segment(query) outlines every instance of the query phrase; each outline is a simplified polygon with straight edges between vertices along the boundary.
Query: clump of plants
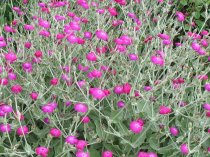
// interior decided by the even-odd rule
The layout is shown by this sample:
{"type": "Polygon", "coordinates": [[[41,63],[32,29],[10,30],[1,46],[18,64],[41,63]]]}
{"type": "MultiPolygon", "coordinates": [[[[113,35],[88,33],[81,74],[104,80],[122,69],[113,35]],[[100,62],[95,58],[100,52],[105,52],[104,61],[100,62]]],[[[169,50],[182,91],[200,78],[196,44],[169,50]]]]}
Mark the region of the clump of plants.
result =
{"type": "Polygon", "coordinates": [[[177,9],[177,4],[170,0],[103,0],[97,1],[80,0],[72,1],[68,0],[36,1],[21,0],[20,6],[13,5],[12,0],[10,3],[14,18],[11,23],[5,23],[0,34],[0,133],[1,140],[0,149],[0,156],[17,156],[24,157],[28,156],[53,157],[152,157],[194,156],[205,157],[210,155],[210,84],[209,77],[210,65],[209,29],[206,24],[210,17],[207,6],[203,6],[205,10],[203,17],[205,22],[200,26],[193,24],[186,12],[177,9]]]}

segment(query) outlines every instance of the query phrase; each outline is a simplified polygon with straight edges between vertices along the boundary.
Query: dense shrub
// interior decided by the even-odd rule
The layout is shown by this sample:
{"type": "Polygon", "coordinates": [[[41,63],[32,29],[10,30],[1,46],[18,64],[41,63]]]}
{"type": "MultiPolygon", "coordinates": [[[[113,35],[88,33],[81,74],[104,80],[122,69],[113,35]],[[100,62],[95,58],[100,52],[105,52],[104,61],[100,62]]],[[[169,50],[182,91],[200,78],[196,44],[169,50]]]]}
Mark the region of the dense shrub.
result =
{"type": "MultiPolygon", "coordinates": [[[[12,21],[4,24],[0,38],[0,124],[0,131],[1,139],[0,152],[1,156],[37,156],[64,157],[68,156],[85,157],[150,157],[197,156],[202,157],[209,156],[210,148],[210,118],[209,45],[209,32],[207,24],[210,17],[208,10],[208,5],[203,5],[201,18],[204,22],[194,25],[192,16],[198,16],[187,10],[183,12],[179,3],[168,0],[153,0],[149,1],[143,0],[103,0],[92,2],[86,0],[68,1],[44,1],[40,2],[23,0],[14,6],[10,3],[13,14],[12,21]]],[[[181,0],[181,5],[186,6],[181,0]]]]}

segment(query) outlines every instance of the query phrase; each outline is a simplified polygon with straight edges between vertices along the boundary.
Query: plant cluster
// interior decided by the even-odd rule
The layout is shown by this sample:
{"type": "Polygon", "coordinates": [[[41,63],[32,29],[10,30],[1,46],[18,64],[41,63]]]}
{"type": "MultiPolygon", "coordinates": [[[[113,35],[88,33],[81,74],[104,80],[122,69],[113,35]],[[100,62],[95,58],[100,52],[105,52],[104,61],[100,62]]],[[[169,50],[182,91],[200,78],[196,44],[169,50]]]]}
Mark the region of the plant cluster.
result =
{"type": "Polygon", "coordinates": [[[204,5],[203,20],[202,25],[197,25],[192,19],[190,14],[177,9],[177,3],[170,0],[101,0],[96,1],[80,0],[72,1],[68,0],[36,1],[22,0],[20,7],[9,1],[14,17],[11,23],[5,23],[0,34],[0,133],[1,140],[0,149],[0,156],[15,156],[65,157],[69,156],[84,157],[170,157],[179,156],[208,157],[210,152],[210,83],[209,79],[210,69],[210,60],[209,31],[207,25],[210,16],[207,5],[204,5]]]}

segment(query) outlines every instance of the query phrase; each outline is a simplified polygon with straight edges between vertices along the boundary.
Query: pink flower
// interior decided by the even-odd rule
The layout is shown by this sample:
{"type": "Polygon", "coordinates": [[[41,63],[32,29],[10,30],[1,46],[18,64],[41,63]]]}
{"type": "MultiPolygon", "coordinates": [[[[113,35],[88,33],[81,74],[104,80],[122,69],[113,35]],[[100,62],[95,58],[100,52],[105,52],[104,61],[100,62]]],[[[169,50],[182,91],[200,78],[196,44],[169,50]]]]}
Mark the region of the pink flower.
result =
{"type": "Polygon", "coordinates": [[[191,44],[192,49],[196,51],[199,51],[201,47],[200,46],[198,43],[194,42],[191,44]]]}
{"type": "Polygon", "coordinates": [[[61,15],[55,15],[55,20],[57,21],[61,21],[66,20],[66,17],[61,15]]]}
{"type": "Polygon", "coordinates": [[[105,31],[101,30],[97,30],[96,33],[97,38],[102,40],[107,41],[108,39],[108,35],[105,31]]]}
{"type": "Polygon", "coordinates": [[[140,151],[138,154],[138,157],[150,157],[147,152],[140,151]]]}
{"type": "Polygon", "coordinates": [[[144,86],[144,90],[147,91],[153,90],[152,89],[152,87],[150,86],[144,86]]]}
{"type": "Polygon", "coordinates": [[[115,2],[119,4],[124,6],[125,5],[127,4],[126,0],[114,0],[115,2]]]}
{"type": "Polygon", "coordinates": [[[50,80],[50,84],[53,86],[54,86],[58,85],[59,81],[59,79],[58,78],[54,78],[50,80]]]}
{"type": "Polygon", "coordinates": [[[69,25],[71,29],[76,31],[80,31],[81,28],[78,22],[73,22],[75,21],[71,22],[70,21],[69,25]]]}
{"type": "Polygon", "coordinates": [[[25,135],[28,134],[28,130],[29,131],[27,126],[25,125],[20,127],[19,127],[16,132],[19,136],[25,135]]]}
{"type": "Polygon", "coordinates": [[[4,41],[0,41],[0,48],[8,46],[6,45],[8,44],[4,41]]]}
{"type": "Polygon", "coordinates": [[[153,57],[152,55],[150,59],[153,64],[163,66],[164,64],[164,59],[162,57],[156,56],[153,55],[153,57]]]}
{"type": "Polygon", "coordinates": [[[206,83],[204,87],[206,91],[210,92],[210,83],[206,83]]]}
{"type": "Polygon", "coordinates": [[[5,60],[10,63],[12,63],[16,61],[17,59],[17,57],[15,53],[11,52],[10,52],[6,54],[5,55],[5,60]]]}
{"type": "Polygon", "coordinates": [[[182,154],[186,155],[190,152],[189,151],[188,147],[186,143],[184,143],[180,146],[180,150],[182,154]]]}
{"type": "Polygon", "coordinates": [[[206,51],[204,49],[200,49],[196,52],[200,55],[206,55],[206,51]]]}
{"type": "Polygon", "coordinates": [[[11,132],[11,128],[10,124],[0,124],[0,132],[4,133],[9,132],[7,133],[11,132]]]}
{"type": "Polygon", "coordinates": [[[92,78],[100,78],[102,76],[102,72],[99,70],[95,69],[89,73],[92,78]]]}
{"type": "Polygon", "coordinates": [[[107,150],[102,153],[102,157],[113,157],[113,155],[112,151],[107,150]]]}
{"type": "Polygon", "coordinates": [[[31,63],[29,62],[25,62],[27,63],[23,63],[22,66],[23,70],[26,72],[32,72],[33,68],[31,63]]]}
{"type": "Polygon", "coordinates": [[[81,151],[82,150],[86,147],[88,143],[84,140],[78,140],[78,142],[76,144],[76,148],[81,151]]]}
{"type": "Polygon", "coordinates": [[[85,116],[81,118],[81,121],[85,124],[90,122],[90,118],[87,116],[85,116]]]}
{"type": "Polygon", "coordinates": [[[47,29],[50,28],[51,25],[50,24],[47,20],[39,19],[39,23],[38,21],[39,26],[40,26],[47,29]]]}
{"type": "Polygon", "coordinates": [[[47,157],[48,155],[49,149],[43,146],[40,146],[36,148],[35,151],[37,155],[43,157],[47,157]]]}
{"type": "Polygon", "coordinates": [[[115,86],[114,89],[114,93],[117,94],[123,94],[123,86],[117,85],[119,86],[115,86]]]}
{"type": "Polygon", "coordinates": [[[198,75],[197,78],[201,80],[207,80],[208,78],[208,76],[206,75],[198,75]]]}
{"type": "Polygon", "coordinates": [[[118,14],[117,10],[115,9],[117,8],[108,8],[108,10],[111,16],[117,16],[118,14]]]}
{"type": "Polygon", "coordinates": [[[49,31],[45,30],[41,30],[39,33],[39,35],[43,36],[44,37],[50,37],[50,35],[51,35],[49,31]]]}
{"type": "Polygon", "coordinates": [[[131,88],[131,84],[127,83],[126,82],[123,86],[123,93],[128,94],[130,93],[132,86],[131,88]]]}
{"type": "Polygon", "coordinates": [[[1,105],[0,108],[3,112],[7,114],[13,112],[13,110],[12,106],[4,104],[5,105],[1,105]]]}
{"type": "Polygon", "coordinates": [[[74,136],[67,136],[65,140],[65,142],[71,145],[74,145],[78,143],[78,139],[74,136]]]}
{"type": "Polygon", "coordinates": [[[51,106],[53,105],[47,104],[45,106],[44,104],[41,108],[41,110],[45,113],[49,113],[50,114],[54,112],[55,108],[56,107],[51,106]]]}
{"type": "Polygon", "coordinates": [[[97,57],[95,53],[94,52],[90,52],[86,55],[86,59],[89,61],[90,61],[94,62],[97,61],[97,57]]]}
{"type": "Polygon", "coordinates": [[[122,101],[118,101],[117,104],[117,105],[119,108],[123,108],[125,105],[126,104],[122,101]]]}
{"type": "Polygon", "coordinates": [[[205,110],[209,110],[210,112],[210,104],[206,103],[204,105],[203,103],[203,107],[205,110]]]}
{"type": "MultiPolygon", "coordinates": [[[[125,53],[127,51],[127,47],[123,45],[116,45],[116,48],[115,49],[121,53],[125,53]]],[[[131,57],[132,59],[132,55],[131,57]]],[[[130,55],[129,57],[130,58],[130,55]]],[[[130,60],[131,60],[131,59],[130,59],[130,60]]]]}
{"type": "Polygon", "coordinates": [[[62,134],[60,130],[56,128],[52,128],[50,131],[50,135],[54,137],[59,138],[61,135],[62,134]]]}
{"type": "Polygon", "coordinates": [[[59,33],[56,35],[56,39],[59,40],[61,40],[65,38],[65,34],[59,33]]]}
{"type": "Polygon", "coordinates": [[[162,41],[163,45],[171,45],[172,43],[172,41],[170,40],[164,40],[162,41]]]}
{"type": "Polygon", "coordinates": [[[90,88],[89,91],[90,95],[91,95],[96,99],[100,100],[106,97],[105,93],[104,92],[104,91],[99,88],[90,88]]]}
{"type": "Polygon", "coordinates": [[[11,87],[11,91],[15,94],[18,94],[22,92],[22,86],[21,86],[17,84],[18,85],[14,85],[11,87]]]}
{"type": "Polygon", "coordinates": [[[176,13],[177,19],[178,21],[183,22],[185,19],[185,15],[181,12],[177,11],[176,13]]]}
{"type": "Polygon", "coordinates": [[[84,32],[84,37],[87,39],[91,39],[92,37],[92,33],[90,32],[84,32]]]}
{"type": "Polygon", "coordinates": [[[35,99],[36,101],[38,97],[38,93],[37,92],[34,92],[30,93],[30,95],[31,99],[35,101],[35,99]]]}
{"type": "Polygon", "coordinates": [[[76,44],[78,42],[78,38],[73,34],[71,34],[68,36],[67,37],[68,42],[72,44],[76,44]]]}
{"type": "Polygon", "coordinates": [[[128,56],[131,61],[133,61],[138,60],[138,56],[135,54],[129,54],[128,56]]]}
{"type": "Polygon", "coordinates": [[[164,105],[160,106],[159,111],[159,113],[163,115],[168,114],[172,112],[171,108],[170,108],[166,106],[162,106],[164,105]]]}
{"type": "Polygon", "coordinates": [[[208,35],[210,33],[206,30],[203,30],[201,33],[201,35],[205,36],[203,35],[208,35]]]}
{"type": "Polygon", "coordinates": [[[78,103],[74,105],[74,110],[80,113],[86,113],[88,110],[88,106],[86,104],[82,103],[78,103]]]}
{"type": "Polygon", "coordinates": [[[170,38],[170,36],[166,34],[158,34],[158,38],[159,37],[164,40],[169,40],[170,38]]]}
{"type": "Polygon", "coordinates": [[[76,153],[76,157],[90,157],[90,154],[87,152],[83,152],[79,151],[76,153]]]}
{"type": "Polygon", "coordinates": [[[6,86],[10,83],[9,82],[7,78],[0,78],[0,85],[6,86]]]}
{"type": "Polygon", "coordinates": [[[163,0],[157,0],[159,2],[157,3],[161,3],[165,1],[163,0]]]}
{"type": "Polygon", "coordinates": [[[170,127],[170,129],[169,129],[171,134],[174,136],[177,136],[179,134],[179,130],[175,127],[170,127]]]}
{"type": "Polygon", "coordinates": [[[148,155],[148,157],[158,157],[156,153],[152,152],[149,152],[148,155]]]}
{"type": "Polygon", "coordinates": [[[130,124],[130,129],[133,133],[137,134],[142,132],[143,131],[143,127],[142,123],[140,123],[137,119],[136,121],[132,121],[130,124]]]}
{"type": "Polygon", "coordinates": [[[202,39],[201,42],[202,46],[207,47],[209,46],[209,44],[207,40],[206,39],[202,39]]]}
{"type": "Polygon", "coordinates": [[[96,12],[100,14],[104,14],[105,13],[105,9],[97,9],[97,11],[96,12]]]}
{"type": "Polygon", "coordinates": [[[4,27],[5,32],[10,33],[16,33],[16,30],[15,30],[10,26],[7,25],[5,26],[4,27]]]}
{"type": "Polygon", "coordinates": [[[33,25],[25,24],[24,27],[24,29],[30,31],[34,30],[34,26],[33,25]]]}
{"type": "Polygon", "coordinates": [[[16,74],[12,72],[9,72],[8,75],[8,79],[11,80],[16,80],[17,78],[16,74]]]}
{"type": "Polygon", "coordinates": [[[127,45],[131,45],[133,42],[131,38],[127,35],[123,35],[118,39],[122,40],[122,44],[127,45]]]}
{"type": "Polygon", "coordinates": [[[210,153],[210,147],[207,148],[208,153],[210,153]]]}

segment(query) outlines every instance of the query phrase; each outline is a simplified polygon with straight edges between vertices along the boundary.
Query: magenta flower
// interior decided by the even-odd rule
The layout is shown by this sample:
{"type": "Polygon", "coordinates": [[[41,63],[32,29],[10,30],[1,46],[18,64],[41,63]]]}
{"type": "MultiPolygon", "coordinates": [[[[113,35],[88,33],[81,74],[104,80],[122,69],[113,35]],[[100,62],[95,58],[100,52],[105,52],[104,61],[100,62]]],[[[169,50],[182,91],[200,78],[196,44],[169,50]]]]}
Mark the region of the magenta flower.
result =
{"type": "Polygon", "coordinates": [[[199,51],[201,47],[200,46],[198,43],[194,42],[191,44],[192,49],[196,51],[199,51]]]}
{"type": "Polygon", "coordinates": [[[132,121],[130,124],[130,129],[133,133],[137,134],[142,132],[143,131],[143,127],[142,123],[141,123],[138,121],[132,121]]]}
{"type": "Polygon", "coordinates": [[[117,105],[119,108],[123,108],[125,105],[126,104],[122,101],[118,101],[117,104],[117,105]]]}
{"type": "Polygon", "coordinates": [[[87,145],[88,144],[87,141],[83,140],[78,140],[78,142],[76,144],[76,148],[81,151],[84,150],[84,149],[87,145]]]}
{"type": "Polygon", "coordinates": [[[59,138],[62,134],[62,133],[59,129],[55,128],[52,128],[50,131],[50,135],[54,137],[59,138]]]}
{"type": "Polygon", "coordinates": [[[11,88],[12,93],[17,94],[21,93],[22,91],[22,86],[21,86],[17,84],[18,85],[13,85],[11,88]]]}
{"type": "Polygon", "coordinates": [[[113,155],[112,151],[107,150],[102,153],[102,157],[113,157],[113,155]]]}
{"type": "Polygon", "coordinates": [[[92,33],[90,32],[84,32],[84,37],[87,39],[91,39],[92,37],[92,33]]]}
{"type": "Polygon", "coordinates": [[[185,19],[185,15],[181,12],[177,11],[176,13],[177,19],[178,21],[183,22],[185,19]]]}
{"type": "Polygon", "coordinates": [[[170,108],[166,106],[162,106],[164,105],[160,106],[159,110],[159,114],[163,115],[170,114],[172,112],[171,108],[170,108]]]}
{"type": "Polygon", "coordinates": [[[9,132],[7,133],[11,132],[11,125],[9,124],[0,124],[0,132],[4,133],[9,132]]]}
{"type": "Polygon", "coordinates": [[[209,110],[210,112],[210,104],[206,103],[204,105],[203,103],[203,107],[205,110],[209,110]]]}
{"type": "Polygon", "coordinates": [[[45,30],[41,30],[39,33],[39,35],[43,36],[44,37],[50,37],[50,35],[51,35],[49,31],[45,30]]]}
{"type": "Polygon", "coordinates": [[[163,58],[158,56],[153,56],[155,55],[151,56],[151,58],[150,59],[153,64],[157,65],[164,66],[164,62],[165,63],[163,58]]]}
{"type": "Polygon", "coordinates": [[[210,83],[206,83],[204,87],[206,91],[210,92],[210,83]]]}
{"type": "Polygon", "coordinates": [[[78,143],[78,139],[74,136],[67,136],[65,140],[65,142],[71,145],[74,145],[78,143]]]}
{"type": "Polygon", "coordinates": [[[78,103],[74,105],[74,110],[80,113],[86,113],[88,110],[88,106],[86,104],[82,103],[78,103]]]}
{"type": "Polygon", "coordinates": [[[6,45],[8,44],[4,41],[0,41],[0,48],[8,46],[6,45]]]}
{"type": "Polygon", "coordinates": [[[103,90],[99,88],[90,88],[89,91],[90,95],[94,96],[92,97],[94,98],[100,100],[106,97],[106,96],[103,90]]]}
{"type": "Polygon", "coordinates": [[[19,136],[25,135],[28,134],[29,130],[27,126],[25,125],[20,127],[19,127],[16,132],[19,136]]]}
{"type": "Polygon", "coordinates": [[[90,154],[87,152],[78,151],[76,154],[76,157],[90,157],[90,154]]]}
{"type": "Polygon", "coordinates": [[[169,129],[171,134],[174,136],[177,136],[179,134],[179,130],[175,127],[170,127],[170,129],[169,129]]]}
{"type": "Polygon", "coordinates": [[[186,143],[184,143],[180,146],[180,150],[182,154],[186,155],[190,152],[189,151],[188,147],[186,143]]]}
{"type": "Polygon", "coordinates": [[[11,52],[10,52],[6,54],[5,55],[5,60],[10,63],[12,63],[16,61],[17,59],[17,57],[15,53],[11,52]]]}
{"type": "Polygon", "coordinates": [[[46,20],[41,19],[40,18],[38,23],[39,25],[40,26],[47,29],[51,27],[50,23],[46,20]]]}
{"type": "Polygon", "coordinates": [[[35,151],[37,155],[43,157],[47,157],[48,155],[49,149],[43,146],[40,146],[36,148],[35,151]]]}
{"type": "Polygon", "coordinates": [[[130,83],[125,83],[123,86],[123,93],[125,94],[129,94],[131,90],[132,87],[130,83]]]}
{"type": "Polygon", "coordinates": [[[132,61],[138,60],[138,55],[134,54],[128,54],[129,59],[132,61]]]}
{"type": "Polygon", "coordinates": [[[96,33],[97,38],[102,40],[107,41],[108,39],[108,35],[105,31],[101,30],[97,30],[96,33]]]}
{"type": "Polygon", "coordinates": [[[33,25],[25,24],[24,27],[25,30],[30,31],[34,30],[34,26],[33,25]]]}
{"type": "Polygon", "coordinates": [[[90,52],[86,55],[86,59],[89,61],[90,61],[94,62],[97,61],[97,57],[95,53],[94,52],[90,52]]]}

